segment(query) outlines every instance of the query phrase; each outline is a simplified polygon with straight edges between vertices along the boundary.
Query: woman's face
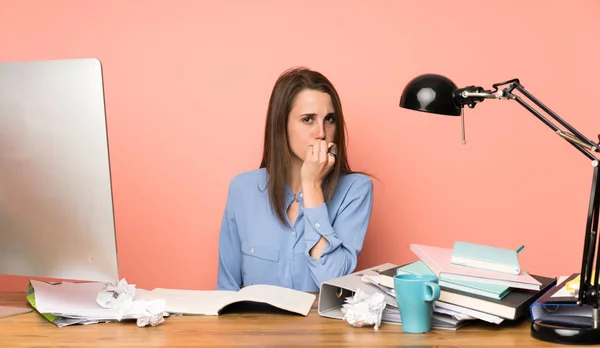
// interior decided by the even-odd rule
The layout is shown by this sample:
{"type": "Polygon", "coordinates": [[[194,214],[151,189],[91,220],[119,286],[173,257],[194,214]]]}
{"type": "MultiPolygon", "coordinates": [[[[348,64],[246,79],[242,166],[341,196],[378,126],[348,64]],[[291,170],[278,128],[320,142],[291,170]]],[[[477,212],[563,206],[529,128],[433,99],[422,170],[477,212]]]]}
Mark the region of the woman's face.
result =
{"type": "Polygon", "coordinates": [[[309,146],[320,140],[325,140],[327,144],[334,142],[336,133],[336,121],[330,95],[326,93],[316,90],[306,89],[298,93],[294,99],[291,110],[288,116],[288,123],[287,128],[289,145],[294,156],[303,161],[309,146]]]}

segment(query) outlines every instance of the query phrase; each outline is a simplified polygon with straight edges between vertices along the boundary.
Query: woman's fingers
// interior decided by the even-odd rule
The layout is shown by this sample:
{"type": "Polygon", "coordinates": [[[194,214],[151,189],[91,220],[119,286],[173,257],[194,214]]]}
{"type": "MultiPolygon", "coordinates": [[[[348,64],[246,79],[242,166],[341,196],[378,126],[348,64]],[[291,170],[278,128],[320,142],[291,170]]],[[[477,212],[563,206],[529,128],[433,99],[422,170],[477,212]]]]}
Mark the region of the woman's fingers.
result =
{"type": "Polygon", "coordinates": [[[326,163],[327,161],[327,155],[328,147],[326,142],[322,140],[320,141],[319,142],[319,163],[326,163]]]}
{"type": "Polygon", "coordinates": [[[320,141],[315,141],[311,147],[312,149],[312,154],[311,159],[314,161],[318,161],[320,150],[320,141]]]}
{"type": "Polygon", "coordinates": [[[328,160],[328,168],[332,168],[335,163],[337,156],[337,147],[335,144],[331,143],[332,144],[329,144],[327,156],[328,160]]]}
{"type": "Polygon", "coordinates": [[[304,160],[306,163],[306,161],[310,161],[313,157],[313,151],[314,145],[311,145],[307,148],[304,160]]]}
{"type": "Polygon", "coordinates": [[[335,162],[337,155],[337,146],[333,143],[327,144],[324,140],[314,141],[314,143],[308,147],[305,159],[314,162],[324,164],[331,165],[335,162]]]}
{"type": "Polygon", "coordinates": [[[335,157],[337,157],[337,147],[334,143],[330,143],[329,145],[328,152],[329,155],[335,157]]]}

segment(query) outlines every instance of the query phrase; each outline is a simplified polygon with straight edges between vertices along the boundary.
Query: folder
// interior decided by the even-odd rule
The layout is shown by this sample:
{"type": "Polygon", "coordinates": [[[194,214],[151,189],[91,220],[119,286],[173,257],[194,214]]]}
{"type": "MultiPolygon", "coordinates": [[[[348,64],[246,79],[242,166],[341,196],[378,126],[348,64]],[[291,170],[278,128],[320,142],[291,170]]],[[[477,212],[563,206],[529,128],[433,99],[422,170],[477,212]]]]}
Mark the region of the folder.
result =
{"type": "Polygon", "coordinates": [[[396,300],[394,297],[379,289],[374,285],[369,285],[362,281],[362,276],[376,276],[385,271],[398,268],[398,265],[388,263],[383,264],[359,271],[322,283],[319,294],[318,308],[318,312],[320,316],[337,319],[343,319],[344,315],[341,310],[346,298],[352,296],[360,287],[367,295],[371,295],[377,292],[382,292],[387,305],[398,309],[396,300]]]}
{"type": "Polygon", "coordinates": [[[562,303],[554,304],[546,303],[536,300],[530,307],[530,315],[532,321],[540,319],[549,323],[564,324],[583,327],[592,325],[592,306],[584,304],[580,306],[575,303],[562,303]]]}
{"type": "Polygon", "coordinates": [[[547,322],[551,322],[559,324],[567,324],[577,326],[591,326],[592,322],[592,306],[587,304],[577,305],[577,296],[569,293],[565,288],[569,282],[579,278],[579,273],[574,273],[562,282],[546,292],[530,306],[530,315],[533,320],[541,319],[547,322]]]}

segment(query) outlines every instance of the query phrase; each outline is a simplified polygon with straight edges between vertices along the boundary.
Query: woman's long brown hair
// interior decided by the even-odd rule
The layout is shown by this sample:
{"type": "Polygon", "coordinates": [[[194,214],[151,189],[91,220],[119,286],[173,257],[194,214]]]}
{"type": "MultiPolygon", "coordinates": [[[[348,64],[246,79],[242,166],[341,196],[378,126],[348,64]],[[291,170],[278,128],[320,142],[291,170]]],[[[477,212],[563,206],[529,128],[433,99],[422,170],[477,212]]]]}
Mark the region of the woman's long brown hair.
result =
{"type": "Polygon", "coordinates": [[[347,160],[345,137],[346,130],[340,98],[332,83],[320,73],[304,67],[298,67],[287,70],[279,76],[272,91],[268,106],[265,131],[263,157],[259,168],[266,168],[268,179],[267,188],[272,207],[277,216],[282,223],[286,225],[285,196],[285,181],[290,171],[292,155],[288,140],[287,127],[289,114],[293,105],[294,97],[301,91],[305,89],[317,90],[329,94],[334,111],[336,126],[335,143],[337,147],[337,154],[334,166],[325,179],[323,185],[323,192],[326,203],[330,200],[336,188],[339,178],[343,174],[348,174],[352,172],[347,160]]]}

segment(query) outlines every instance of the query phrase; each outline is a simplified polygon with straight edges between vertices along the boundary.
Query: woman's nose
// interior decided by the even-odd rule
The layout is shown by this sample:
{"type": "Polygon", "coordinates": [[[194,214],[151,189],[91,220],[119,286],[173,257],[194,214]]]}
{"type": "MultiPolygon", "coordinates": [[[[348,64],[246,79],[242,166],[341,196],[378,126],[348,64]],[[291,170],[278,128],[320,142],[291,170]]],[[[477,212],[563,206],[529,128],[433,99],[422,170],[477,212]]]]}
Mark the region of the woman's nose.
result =
{"type": "Polygon", "coordinates": [[[325,128],[323,123],[322,123],[317,126],[318,127],[317,132],[317,138],[321,140],[324,140],[326,135],[325,128]]]}

